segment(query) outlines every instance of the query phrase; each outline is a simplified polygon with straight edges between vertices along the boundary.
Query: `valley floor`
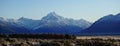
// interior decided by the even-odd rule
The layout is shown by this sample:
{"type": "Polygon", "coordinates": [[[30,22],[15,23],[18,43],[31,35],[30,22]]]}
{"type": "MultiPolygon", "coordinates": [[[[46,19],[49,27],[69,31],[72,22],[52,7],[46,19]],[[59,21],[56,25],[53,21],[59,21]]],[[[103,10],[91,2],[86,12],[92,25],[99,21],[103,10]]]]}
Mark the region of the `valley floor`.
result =
{"type": "Polygon", "coordinates": [[[120,39],[120,36],[77,36],[76,39],[87,39],[96,38],[107,39],[120,39]]]}
{"type": "Polygon", "coordinates": [[[78,36],[77,39],[42,39],[36,38],[38,39],[32,38],[2,38],[1,36],[0,41],[0,46],[120,46],[120,37],[118,36],[78,36]]]}

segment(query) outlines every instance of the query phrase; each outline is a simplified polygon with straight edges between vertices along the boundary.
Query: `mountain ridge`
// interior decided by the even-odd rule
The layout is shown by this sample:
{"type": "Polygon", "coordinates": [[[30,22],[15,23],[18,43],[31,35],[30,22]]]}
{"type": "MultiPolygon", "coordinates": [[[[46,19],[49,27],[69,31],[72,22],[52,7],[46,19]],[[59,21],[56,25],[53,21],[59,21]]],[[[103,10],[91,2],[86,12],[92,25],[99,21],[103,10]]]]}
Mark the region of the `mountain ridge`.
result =
{"type": "Polygon", "coordinates": [[[120,16],[119,18],[120,14],[113,15],[111,14],[106,16],[105,16],[101,18],[94,23],[88,28],[84,30],[81,32],[79,32],[83,34],[86,35],[84,34],[95,35],[115,35],[116,33],[116,35],[119,34],[120,34],[120,27],[119,29],[120,25],[120,16]]]}
{"type": "Polygon", "coordinates": [[[31,32],[29,33],[35,33],[35,32],[39,33],[43,33],[46,29],[47,30],[49,31],[45,33],[53,33],[51,32],[56,33],[62,32],[60,33],[64,34],[65,33],[72,34],[76,32],[79,32],[84,29],[89,27],[92,23],[89,22],[83,19],[77,20],[76,20],[69,18],[65,18],[61,16],[60,16],[54,12],[51,12],[49,13],[45,16],[41,18],[43,19],[39,20],[35,20],[27,18],[22,17],[16,20],[14,19],[6,19],[1,17],[1,19],[0,20],[5,19],[2,21],[7,21],[4,23],[8,23],[5,25],[7,25],[12,29],[16,30],[18,28],[19,29],[23,29],[23,31],[27,29],[29,30],[26,30],[31,32]],[[61,30],[62,31],[57,31],[57,30],[61,30]],[[63,30],[64,29],[66,30],[63,30]],[[69,33],[70,32],[72,33],[69,33]]]}

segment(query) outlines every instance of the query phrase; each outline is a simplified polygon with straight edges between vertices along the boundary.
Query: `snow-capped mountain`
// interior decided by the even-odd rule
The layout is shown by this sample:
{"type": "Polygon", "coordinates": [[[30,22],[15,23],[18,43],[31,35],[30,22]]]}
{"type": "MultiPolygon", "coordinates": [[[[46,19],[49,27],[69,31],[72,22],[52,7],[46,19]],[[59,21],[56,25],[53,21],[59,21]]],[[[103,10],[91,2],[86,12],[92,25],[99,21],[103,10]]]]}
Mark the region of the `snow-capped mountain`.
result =
{"type": "Polygon", "coordinates": [[[49,13],[47,16],[46,16],[41,19],[39,24],[35,29],[39,28],[43,26],[60,26],[67,25],[65,23],[65,19],[62,17],[58,15],[54,12],[49,13]]]}
{"type": "Polygon", "coordinates": [[[13,30],[8,27],[3,21],[3,19],[4,18],[0,17],[0,34],[8,34],[13,33],[13,30]]]}
{"type": "Polygon", "coordinates": [[[106,35],[104,34],[108,35],[107,34],[111,35],[116,34],[120,34],[120,12],[119,14],[113,15],[112,14],[105,16],[101,18],[97,21],[94,23],[92,24],[94,25],[92,25],[87,29],[81,32],[83,33],[92,34],[90,35],[94,34],[93,35],[99,34],[98,35],[102,34],[106,35]]]}
{"type": "Polygon", "coordinates": [[[82,19],[78,20],[71,19],[65,18],[56,14],[55,12],[52,12],[50,13],[46,16],[42,18],[38,26],[34,28],[34,31],[38,33],[65,33],[69,34],[77,32],[79,32],[84,29],[89,27],[91,24],[91,23],[87,21],[82,19]]]}
{"type": "Polygon", "coordinates": [[[78,20],[71,19],[65,18],[56,14],[55,12],[52,12],[50,13],[46,16],[41,19],[39,26],[35,28],[35,29],[39,28],[43,26],[49,26],[47,27],[52,26],[65,26],[70,25],[77,26],[84,29],[89,27],[91,24],[91,23],[87,21],[82,19],[78,20]]]}
{"type": "MultiPolygon", "coordinates": [[[[8,19],[0,17],[0,21],[1,27],[6,27],[1,29],[6,29],[6,32],[3,33],[6,33],[7,31],[10,33],[29,33],[29,31],[25,28],[22,26],[18,24],[17,25],[17,21],[13,19],[8,19]],[[10,31],[11,29],[11,32],[9,32],[10,31]],[[10,30],[8,30],[8,29],[9,29],[10,30]]],[[[0,28],[0,33],[4,31],[5,30],[1,30],[0,28]]]]}
{"type": "Polygon", "coordinates": [[[22,17],[16,20],[14,19],[10,19],[2,18],[1,16],[0,20],[6,24],[4,25],[6,25],[11,29],[15,31],[13,32],[18,32],[18,33],[22,32],[22,33],[26,31],[26,32],[30,32],[29,31],[33,33],[55,33],[62,34],[60,33],[65,34],[63,33],[68,34],[73,34],[77,32],[79,32],[84,29],[89,28],[87,27],[91,26],[91,23],[83,19],[77,20],[72,19],[68,18],[63,18],[65,17],[60,16],[54,12],[52,12],[48,14],[46,15],[48,16],[44,16],[41,20],[35,20],[22,17]]]}
{"type": "Polygon", "coordinates": [[[40,24],[40,20],[34,20],[22,17],[17,20],[17,24],[21,25],[30,30],[31,30],[38,25],[39,22],[40,24]]]}
{"type": "Polygon", "coordinates": [[[54,12],[49,13],[47,16],[46,16],[41,19],[45,21],[51,21],[49,20],[54,21],[59,21],[65,19],[63,17],[58,15],[54,12]]]}

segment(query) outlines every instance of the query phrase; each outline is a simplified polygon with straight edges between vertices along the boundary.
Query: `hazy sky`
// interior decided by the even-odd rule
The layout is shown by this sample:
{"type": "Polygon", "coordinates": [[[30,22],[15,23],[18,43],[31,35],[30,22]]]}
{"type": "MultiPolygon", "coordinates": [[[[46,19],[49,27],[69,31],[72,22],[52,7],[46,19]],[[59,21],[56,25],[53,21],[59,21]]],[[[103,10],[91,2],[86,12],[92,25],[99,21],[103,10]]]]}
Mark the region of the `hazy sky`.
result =
{"type": "Polygon", "coordinates": [[[101,17],[102,17],[109,14],[115,14],[120,13],[120,0],[0,0],[0,17],[10,18],[14,18],[17,19],[23,16],[23,17],[35,19],[40,19],[44,16],[45,16],[49,13],[54,11],[61,16],[69,18],[80,19],[82,18],[89,21],[93,22],[100,18],[101,17]]]}

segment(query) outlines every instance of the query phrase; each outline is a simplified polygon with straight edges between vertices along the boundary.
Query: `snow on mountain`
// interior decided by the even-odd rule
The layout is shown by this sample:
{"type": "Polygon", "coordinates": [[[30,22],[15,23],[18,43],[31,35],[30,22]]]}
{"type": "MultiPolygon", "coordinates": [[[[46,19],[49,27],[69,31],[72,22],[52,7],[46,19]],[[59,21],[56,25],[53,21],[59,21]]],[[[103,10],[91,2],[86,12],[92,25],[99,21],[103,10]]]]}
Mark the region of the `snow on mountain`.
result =
{"type": "Polygon", "coordinates": [[[38,26],[34,28],[34,31],[38,33],[62,33],[66,34],[64,33],[71,34],[77,32],[79,32],[84,29],[89,27],[91,24],[91,23],[83,19],[77,20],[66,18],[65,18],[61,16],[60,16],[54,12],[49,13],[47,16],[46,16],[42,18],[38,26]]]}
{"type": "Polygon", "coordinates": [[[0,16],[0,20],[6,22],[8,21],[8,19],[1,17],[0,16]]]}
{"type": "Polygon", "coordinates": [[[49,26],[47,27],[53,26],[51,27],[55,26],[59,26],[57,27],[70,25],[77,26],[84,29],[84,28],[88,28],[91,24],[91,23],[87,21],[82,19],[78,20],[71,19],[65,18],[61,16],[60,16],[54,12],[52,12],[50,13],[46,16],[41,19],[39,26],[35,28],[35,29],[45,26],[49,26]]]}
{"type": "Polygon", "coordinates": [[[47,16],[46,16],[42,18],[38,26],[39,27],[34,28],[36,29],[39,28],[43,26],[62,26],[67,24],[67,23],[64,17],[58,15],[54,12],[49,13],[47,16]]]}
{"type": "Polygon", "coordinates": [[[67,34],[71,33],[70,34],[74,32],[74,33],[77,32],[78,32],[84,29],[89,27],[91,24],[91,23],[83,19],[77,20],[76,20],[69,18],[65,18],[61,16],[60,16],[54,12],[50,12],[52,13],[47,14],[47,16],[45,16],[40,20],[35,20],[22,17],[16,20],[14,19],[8,19],[0,17],[0,21],[1,20],[8,26],[12,29],[19,32],[24,32],[26,30],[27,33],[29,29],[30,30],[31,30],[32,33],[36,32],[39,33],[43,33],[41,32],[48,33],[52,32],[57,33],[61,33],[59,32],[64,33],[69,33],[67,34]]]}
{"type": "Polygon", "coordinates": [[[49,13],[47,16],[46,16],[41,19],[44,20],[54,20],[52,21],[60,20],[64,19],[64,18],[58,15],[54,12],[49,13]]]}
{"type": "Polygon", "coordinates": [[[22,17],[18,19],[17,22],[18,24],[24,26],[26,28],[31,30],[32,29],[37,26],[40,21],[38,20],[34,20],[22,17]]]}
{"type": "Polygon", "coordinates": [[[17,21],[13,19],[8,19],[0,17],[1,30],[0,28],[1,31],[0,32],[2,32],[6,34],[8,31],[9,33],[7,34],[14,33],[29,33],[29,31],[25,28],[22,26],[18,24],[17,25],[17,21]],[[2,27],[2,25],[3,25],[3,26],[2,27]],[[4,27],[4,28],[3,29],[3,27],[4,27]],[[4,32],[4,30],[5,30],[5,31],[4,32]],[[10,33],[10,31],[11,31],[11,32],[10,33]]]}

